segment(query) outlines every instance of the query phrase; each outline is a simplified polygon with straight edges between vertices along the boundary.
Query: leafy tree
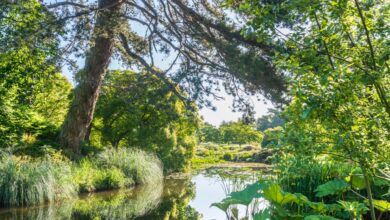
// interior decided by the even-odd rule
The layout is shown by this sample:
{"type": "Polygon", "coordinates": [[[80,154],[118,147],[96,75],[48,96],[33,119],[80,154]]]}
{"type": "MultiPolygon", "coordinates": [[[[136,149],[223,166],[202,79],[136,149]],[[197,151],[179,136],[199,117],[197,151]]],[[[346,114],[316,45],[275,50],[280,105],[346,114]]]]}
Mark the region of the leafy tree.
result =
{"type": "Polygon", "coordinates": [[[198,123],[198,118],[196,108],[189,110],[178,97],[174,95],[166,84],[156,77],[145,73],[137,73],[129,71],[111,71],[105,81],[102,87],[101,98],[97,106],[95,126],[92,132],[99,132],[102,138],[103,143],[110,143],[114,148],[123,147],[136,147],[155,152],[163,162],[166,171],[179,171],[187,169],[193,155],[196,142],[195,134],[198,123]]]}
{"type": "MultiPolygon", "coordinates": [[[[96,2],[74,1],[62,1],[54,3],[48,0],[42,2],[43,13],[48,11],[54,14],[56,24],[60,24],[65,26],[66,33],[63,37],[63,53],[58,56],[60,61],[62,57],[69,61],[72,55],[85,57],[85,63],[74,92],[74,98],[61,133],[61,143],[75,152],[79,152],[80,143],[88,137],[88,130],[92,120],[101,85],[105,77],[110,60],[113,55],[133,68],[145,69],[167,83],[175,94],[180,96],[176,84],[180,85],[190,97],[181,97],[185,101],[197,99],[200,104],[212,105],[206,97],[222,87],[230,94],[248,93],[253,94],[261,93],[266,97],[271,98],[276,101],[282,101],[282,95],[286,88],[283,73],[275,72],[268,55],[273,54],[273,49],[255,39],[244,38],[240,33],[241,30],[236,19],[230,19],[222,9],[219,1],[192,0],[188,1],[180,0],[166,1],[158,0],[154,1],[138,0],[100,0],[96,2]],[[157,70],[155,59],[167,55],[173,58],[165,70],[157,70]],[[167,79],[173,79],[174,84],[167,79]]],[[[246,97],[242,94],[236,97],[237,108],[242,110],[248,106],[244,104],[246,97]]],[[[51,32],[60,35],[64,32],[51,32]]]]}
{"type": "MultiPolygon", "coordinates": [[[[56,69],[51,60],[57,53],[58,39],[47,29],[43,29],[44,25],[50,26],[53,17],[36,1],[20,1],[17,3],[8,3],[4,2],[0,3],[1,12],[0,19],[0,140],[0,146],[5,147],[16,145],[23,142],[29,142],[33,141],[37,138],[46,138],[49,136],[53,137],[53,131],[59,128],[65,116],[68,107],[71,89],[70,83],[56,71],[56,69]]],[[[52,27],[60,30],[59,27],[54,26],[52,27]]]]}
{"type": "Polygon", "coordinates": [[[260,143],[262,140],[263,136],[261,132],[257,131],[250,125],[248,125],[240,121],[236,122],[233,122],[225,123],[220,126],[220,131],[222,135],[223,144],[224,143],[228,143],[237,144],[241,145],[247,143],[260,143]]]}
{"type": "Polygon", "coordinates": [[[243,34],[251,38],[255,36],[260,41],[284,47],[284,51],[275,55],[274,58],[279,70],[288,72],[291,77],[292,93],[293,99],[285,114],[287,118],[283,141],[281,155],[288,157],[295,156],[305,159],[316,160],[320,155],[327,154],[334,160],[348,162],[360,167],[366,183],[366,197],[369,202],[371,219],[376,219],[371,188],[371,180],[375,175],[389,180],[388,175],[382,169],[389,165],[389,124],[390,108],[388,99],[389,89],[389,24],[388,19],[389,7],[385,1],[361,1],[357,0],[327,1],[323,0],[309,1],[247,1],[234,2],[236,1],[227,1],[234,7],[251,17],[243,34]]]}
{"type": "Polygon", "coordinates": [[[203,142],[210,142],[219,143],[221,140],[221,136],[220,132],[218,128],[206,122],[205,122],[202,127],[201,126],[199,137],[200,135],[200,141],[203,142]]]}

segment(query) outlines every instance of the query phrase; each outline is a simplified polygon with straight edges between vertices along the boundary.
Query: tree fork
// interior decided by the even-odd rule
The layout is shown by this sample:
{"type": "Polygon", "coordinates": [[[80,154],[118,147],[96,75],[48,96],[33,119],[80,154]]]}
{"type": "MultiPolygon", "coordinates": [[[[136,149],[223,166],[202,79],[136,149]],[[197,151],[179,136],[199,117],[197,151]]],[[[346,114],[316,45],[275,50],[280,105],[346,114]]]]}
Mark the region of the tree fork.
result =
{"type": "Polygon", "coordinates": [[[115,41],[115,37],[120,25],[120,16],[122,0],[98,0],[98,8],[99,8],[91,42],[91,47],[89,51],[86,55],[85,66],[80,75],[80,78],[74,92],[74,97],[60,135],[60,142],[63,147],[70,148],[73,152],[78,153],[80,152],[80,144],[84,141],[93,118],[95,108],[98,98],[101,86],[103,81],[113,52],[115,41]]]}

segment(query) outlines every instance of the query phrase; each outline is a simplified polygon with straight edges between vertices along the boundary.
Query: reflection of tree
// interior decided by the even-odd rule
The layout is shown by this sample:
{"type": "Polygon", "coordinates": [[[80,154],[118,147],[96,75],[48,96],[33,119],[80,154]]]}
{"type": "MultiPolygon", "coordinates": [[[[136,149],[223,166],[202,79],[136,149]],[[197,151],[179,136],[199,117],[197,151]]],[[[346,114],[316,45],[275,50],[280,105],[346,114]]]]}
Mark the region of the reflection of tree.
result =
{"type": "Polygon", "coordinates": [[[161,200],[163,189],[163,183],[140,186],[134,189],[128,189],[116,191],[111,191],[96,193],[87,196],[83,196],[79,199],[74,199],[70,201],[65,201],[61,203],[34,207],[11,209],[4,211],[4,214],[0,213],[0,219],[9,220],[19,219],[28,220],[40,220],[63,219],[77,219],[81,220],[98,219],[113,219],[124,220],[133,219],[137,216],[143,215],[153,209],[157,207],[161,200]]]}
{"type": "Polygon", "coordinates": [[[140,186],[134,189],[102,192],[83,196],[79,199],[45,206],[21,209],[9,210],[4,214],[0,214],[0,219],[12,220],[17,219],[29,220],[68,219],[88,220],[93,219],[116,219],[120,220],[135,219],[144,219],[148,220],[152,219],[177,220],[192,220],[201,219],[201,215],[194,209],[188,205],[190,201],[195,195],[195,189],[194,185],[189,178],[187,179],[177,179],[167,180],[164,186],[162,183],[149,185],[140,186]]]}
{"type": "Polygon", "coordinates": [[[194,220],[201,219],[201,214],[199,213],[193,208],[188,205],[191,199],[193,199],[195,195],[195,186],[189,179],[170,179],[166,181],[164,189],[162,201],[158,207],[145,215],[141,216],[135,219],[144,220],[156,219],[171,220],[194,220]]]}
{"type": "Polygon", "coordinates": [[[140,186],[133,190],[118,191],[113,193],[111,192],[96,194],[85,199],[80,200],[76,202],[72,215],[74,219],[115,219],[122,220],[132,219],[138,216],[143,215],[156,207],[160,202],[163,190],[163,183],[158,184],[153,184],[140,186]]]}

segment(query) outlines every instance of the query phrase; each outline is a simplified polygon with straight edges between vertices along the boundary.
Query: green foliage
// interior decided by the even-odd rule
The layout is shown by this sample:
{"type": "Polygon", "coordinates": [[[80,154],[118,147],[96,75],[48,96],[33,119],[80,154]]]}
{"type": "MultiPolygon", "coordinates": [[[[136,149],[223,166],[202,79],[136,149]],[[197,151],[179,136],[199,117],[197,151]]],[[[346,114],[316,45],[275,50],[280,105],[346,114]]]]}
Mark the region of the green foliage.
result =
{"type": "MultiPolygon", "coordinates": [[[[253,38],[277,48],[273,58],[276,68],[290,75],[291,101],[282,114],[286,120],[275,147],[275,160],[280,171],[279,175],[283,186],[307,192],[311,199],[316,187],[318,196],[330,195],[337,198],[351,186],[356,190],[366,189],[364,195],[354,193],[348,195],[352,201],[341,202],[352,218],[360,218],[365,209],[361,199],[366,197],[370,210],[371,219],[376,219],[373,201],[382,197],[382,193],[374,183],[377,176],[387,179],[386,169],[389,165],[390,159],[389,149],[390,143],[389,134],[390,108],[388,96],[390,90],[389,65],[389,45],[387,16],[389,9],[388,4],[383,1],[331,1],[321,0],[311,1],[307,0],[297,1],[259,1],[245,0],[238,3],[234,1],[227,1],[228,5],[243,13],[247,14],[249,18],[246,30],[241,33],[248,38],[253,38]],[[361,168],[359,173],[352,173],[351,169],[357,167],[361,168]],[[293,183],[301,187],[289,187],[288,183],[293,183]],[[350,166],[350,170],[344,170],[343,166],[350,166]],[[332,162],[335,167],[327,169],[332,162]],[[314,168],[306,165],[315,163],[314,168]],[[341,179],[347,177],[348,183],[341,179]],[[310,187],[303,187],[306,183],[310,187]],[[329,162],[324,162],[324,157],[329,162]]],[[[334,202],[334,198],[328,197],[324,200],[334,202]]],[[[321,210],[316,208],[316,213],[321,210]]]]}
{"type": "Polygon", "coordinates": [[[258,192],[263,189],[266,185],[259,182],[255,182],[255,183],[249,185],[245,187],[246,188],[242,190],[237,192],[233,192],[230,194],[230,198],[237,201],[236,203],[245,205],[249,205],[253,199],[254,198],[260,198],[262,195],[262,193],[258,192]]]}
{"type": "Polygon", "coordinates": [[[54,26],[52,15],[45,10],[38,1],[32,1],[22,0],[15,4],[8,1],[0,3],[0,7],[2,14],[0,21],[0,115],[0,147],[12,147],[16,145],[24,145],[32,144],[37,139],[48,140],[56,136],[56,131],[63,121],[69,102],[69,96],[71,89],[70,83],[62,76],[57,71],[54,64],[51,60],[57,52],[57,48],[59,41],[54,34],[61,30],[54,26]],[[25,137],[29,137],[26,141],[25,137]]]}
{"type": "Polygon", "coordinates": [[[330,216],[316,215],[309,215],[311,216],[307,216],[303,219],[306,220],[336,220],[338,219],[330,216]]]}
{"type": "Polygon", "coordinates": [[[221,134],[218,128],[206,122],[201,127],[199,132],[199,136],[200,142],[201,142],[208,143],[206,142],[220,143],[221,141],[221,134]]]}
{"type": "Polygon", "coordinates": [[[97,190],[102,190],[113,189],[122,188],[125,184],[125,176],[122,171],[116,168],[111,169],[103,171],[104,172],[100,173],[95,181],[94,185],[95,185],[97,190]]]}
{"type": "MultiPolygon", "coordinates": [[[[155,155],[149,154],[143,151],[134,149],[119,148],[121,149],[107,149],[99,154],[93,159],[92,163],[96,165],[99,169],[104,169],[110,171],[115,170],[119,171],[123,173],[125,177],[129,179],[128,181],[132,181],[137,184],[146,184],[157,183],[162,180],[163,176],[162,170],[162,166],[161,162],[155,155]]],[[[115,174],[120,177],[120,174],[115,174]]]]}
{"type": "Polygon", "coordinates": [[[0,161],[0,202],[2,206],[21,206],[39,204],[47,202],[52,202],[57,200],[72,197],[75,193],[75,186],[72,181],[71,168],[69,162],[56,159],[56,157],[46,156],[45,158],[34,160],[28,157],[18,157],[7,154],[2,154],[0,161]]]}
{"type": "Polygon", "coordinates": [[[361,220],[362,219],[362,215],[366,213],[369,209],[367,207],[364,203],[360,203],[355,201],[351,202],[343,201],[339,201],[339,204],[341,204],[342,208],[346,211],[351,214],[352,219],[357,219],[361,220]]]}
{"type": "MultiPolygon", "coordinates": [[[[194,148],[196,144],[196,140],[195,133],[197,128],[198,120],[197,111],[192,111],[188,109],[179,98],[172,93],[169,87],[156,77],[150,75],[145,73],[136,73],[128,71],[111,71],[105,80],[97,107],[96,116],[92,133],[93,138],[98,132],[102,139],[102,143],[108,143],[115,148],[126,147],[137,148],[156,153],[164,164],[164,169],[166,172],[179,171],[184,171],[189,167],[190,161],[194,153],[194,148]]],[[[100,143],[96,145],[105,145],[100,143]]]]}
{"type": "Polygon", "coordinates": [[[257,131],[253,128],[253,126],[245,124],[239,121],[237,122],[224,123],[220,126],[220,130],[223,142],[222,143],[236,144],[255,143],[261,143],[263,136],[261,132],[257,131]]]}
{"type": "Polygon", "coordinates": [[[130,186],[136,184],[141,184],[160,185],[163,177],[161,163],[157,157],[139,150],[123,149],[108,149],[95,156],[91,156],[83,159],[77,163],[73,163],[64,157],[61,152],[55,151],[47,147],[44,157],[34,159],[28,156],[15,156],[3,153],[0,160],[0,204],[4,206],[19,206],[40,204],[46,202],[51,202],[65,198],[69,198],[77,192],[88,192],[111,189],[116,189],[130,186]]]}
{"type": "Polygon", "coordinates": [[[282,190],[279,185],[275,184],[271,184],[271,185],[264,189],[263,192],[264,198],[265,198],[271,202],[276,204],[279,205],[284,205],[289,204],[293,202],[298,202],[298,198],[296,195],[282,191],[282,190]]]}
{"type": "Polygon", "coordinates": [[[320,185],[319,185],[315,191],[317,197],[322,197],[330,195],[337,195],[342,193],[348,190],[349,189],[349,185],[346,181],[342,180],[333,180],[320,185]]]}
{"type": "Polygon", "coordinates": [[[288,156],[284,156],[282,157],[278,157],[278,162],[275,168],[277,172],[278,179],[278,183],[286,190],[292,192],[300,193],[306,195],[310,200],[315,201],[319,201],[315,195],[315,191],[319,185],[321,185],[340,177],[348,176],[352,168],[348,164],[340,163],[335,161],[331,161],[329,157],[318,157],[313,160],[308,158],[304,158],[288,156]]]}
{"type": "Polygon", "coordinates": [[[133,177],[126,177],[121,170],[114,167],[107,169],[101,168],[97,166],[93,163],[91,159],[86,158],[73,167],[73,179],[77,187],[79,192],[90,192],[102,190],[112,189],[116,189],[121,188],[125,186],[129,186],[134,184],[133,177]]]}
{"type": "Polygon", "coordinates": [[[232,153],[227,153],[229,152],[225,153],[223,156],[223,159],[227,161],[233,161],[234,159],[234,157],[232,153]]]}
{"type": "Polygon", "coordinates": [[[262,116],[256,120],[256,129],[259,131],[264,132],[268,129],[271,129],[277,127],[282,126],[285,122],[281,115],[281,112],[277,110],[273,109],[270,109],[268,114],[262,116]]]}
{"type": "Polygon", "coordinates": [[[218,163],[224,163],[228,161],[243,162],[264,162],[264,158],[263,156],[267,157],[267,152],[263,151],[258,145],[254,145],[242,147],[242,146],[232,144],[226,145],[211,143],[202,143],[197,146],[195,156],[192,160],[192,168],[197,169],[202,168],[218,163]]]}
{"type": "Polygon", "coordinates": [[[78,164],[74,166],[73,177],[76,184],[79,192],[91,192],[96,190],[94,178],[95,179],[96,177],[96,173],[100,171],[94,167],[93,166],[91,161],[86,159],[84,159],[78,164]]]}
{"type": "Polygon", "coordinates": [[[380,210],[382,212],[390,212],[390,203],[389,201],[381,200],[373,200],[374,205],[376,209],[380,210]]]}

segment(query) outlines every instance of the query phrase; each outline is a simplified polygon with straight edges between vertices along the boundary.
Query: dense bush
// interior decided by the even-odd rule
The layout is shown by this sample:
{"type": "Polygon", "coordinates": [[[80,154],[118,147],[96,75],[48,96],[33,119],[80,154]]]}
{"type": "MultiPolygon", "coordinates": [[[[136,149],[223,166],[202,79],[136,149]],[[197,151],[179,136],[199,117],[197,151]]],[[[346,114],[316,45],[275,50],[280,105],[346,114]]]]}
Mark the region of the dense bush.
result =
{"type": "Polygon", "coordinates": [[[79,192],[89,192],[98,190],[113,189],[136,184],[145,184],[154,183],[162,180],[163,177],[161,161],[155,156],[144,151],[124,148],[118,149],[106,149],[95,156],[91,156],[83,159],[74,168],[74,178],[78,186],[79,192]]]}
{"type": "Polygon", "coordinates": [[[20,206],[38,204],[46,202],[51,202],[59,199],[71,197],[75,194],[75,184],[72,182],[71,167],[68,161],[57,160],[51,156],[47,156],[42,159],[32,159],[28,157],[18,157],[7,154],[2,154],[0,161],[0,204],[3,206],[20,206]]]}
{"type": "Polygon", "coordinates": [[[137,184],[142,184],[151,183],[162,180],[163,176],[162,169],[162,163],[156,156],[152,155],[140,150],[134,149],[121,148],[119,149],[107,149],[99,154],[94,159],[93,164],[94,162],[98,168],[111,170],[112,169],[117,169],[122,172],[126,178],[131,179],[137,184]]]}
{"type": "Polygon", "coordinates": [[[232,153],[226,153],[223,155],[223,159],[227,161],[231,161],[235,158],[234,157],[232,153]]]}

